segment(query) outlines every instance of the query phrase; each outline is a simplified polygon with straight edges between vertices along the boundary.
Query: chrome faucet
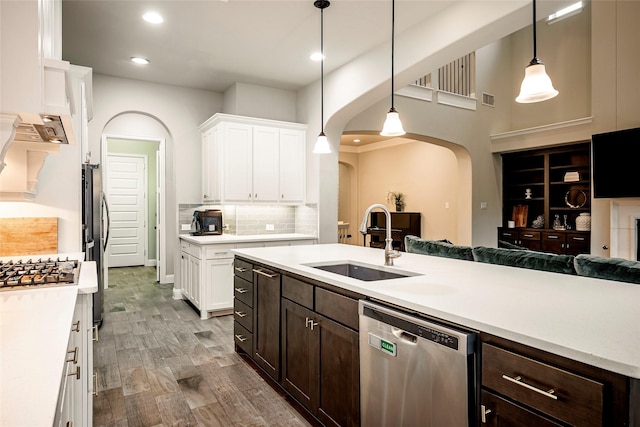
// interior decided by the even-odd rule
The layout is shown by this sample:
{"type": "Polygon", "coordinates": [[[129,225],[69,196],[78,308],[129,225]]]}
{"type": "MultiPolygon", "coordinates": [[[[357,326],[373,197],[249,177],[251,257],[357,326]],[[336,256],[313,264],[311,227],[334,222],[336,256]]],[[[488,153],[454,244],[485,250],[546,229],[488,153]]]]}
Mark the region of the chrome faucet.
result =
{"type": "Polygon", "coordinates": [[[364,214],[359,230],[362,235],[366,237],[367,231],[367,224],[369,215],[372,210],[378,208],[384,211],[386,219],[385,260],[384,266],[393,266],[393,259],[398,257],[401,255],[399,251],[393,249],[392,244],[393,240],[391,236],[391,214],[387,207],[381,204],[373,204],[367,208],[364,214]]]}

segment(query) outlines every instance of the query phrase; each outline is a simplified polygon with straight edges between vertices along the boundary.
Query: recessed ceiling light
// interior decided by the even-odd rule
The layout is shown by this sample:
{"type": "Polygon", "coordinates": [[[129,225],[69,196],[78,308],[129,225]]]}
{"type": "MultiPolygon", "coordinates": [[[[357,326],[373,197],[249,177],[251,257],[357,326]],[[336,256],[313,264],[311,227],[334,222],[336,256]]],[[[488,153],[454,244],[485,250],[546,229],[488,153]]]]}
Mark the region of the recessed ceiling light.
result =
{"type": "Polygon", "coordinates": [[[354,139],[353,141],[354,143],[358,143],[362,140],[358,139],[354,139]]]}
{"type": "Polygon", "coordinates": [[[164,20],[162,16],[159,13],[155,12],[148,12],[143,15],[143,19],[147,22],[154,24],[159,24],[163,22],[164,20]]]}
{"type": "Polygon", "coordinates": [[[318,52],[317,52],[310,55],[310,59],[314,61],[319,61],[323,60],[323,56],[322,53],[318,52]]]}
{"type": "Polygon", "coordinates": [[[136,64],[145,65],[149,64],[151,62],[147,59],[142,57],[131,57],[130,60],[136,64]]]}

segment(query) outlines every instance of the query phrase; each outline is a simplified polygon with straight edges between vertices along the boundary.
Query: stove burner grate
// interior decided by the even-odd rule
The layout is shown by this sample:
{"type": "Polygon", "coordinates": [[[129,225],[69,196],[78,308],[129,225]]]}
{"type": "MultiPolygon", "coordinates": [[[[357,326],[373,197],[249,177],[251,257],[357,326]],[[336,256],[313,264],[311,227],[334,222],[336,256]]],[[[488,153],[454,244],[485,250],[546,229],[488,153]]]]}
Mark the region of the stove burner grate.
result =
{"type": "Polygon", "coordinates": [[[53,259],[50,258],[45,260],[41,259],[36,260],[30,259],[27,261],[20,260],[16,261],[0,261],[0,290],[8,290],[30,288],[38,286],[47,286],[66,285],[75,283],[79,264],[78,260],[60,259],[61,258],[53,259]]]}

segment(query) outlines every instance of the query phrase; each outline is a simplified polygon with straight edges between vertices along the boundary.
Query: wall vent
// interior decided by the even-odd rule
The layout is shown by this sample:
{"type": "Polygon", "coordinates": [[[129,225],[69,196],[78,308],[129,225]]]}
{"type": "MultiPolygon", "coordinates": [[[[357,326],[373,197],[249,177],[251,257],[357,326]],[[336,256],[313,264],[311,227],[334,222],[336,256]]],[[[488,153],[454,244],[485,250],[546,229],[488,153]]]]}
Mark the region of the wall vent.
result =
{"type": "Polygon", "coordinates": [[[495,96],[491,94],[485,93],[483,91],[482,96],[482,104],[488,106],[495,107],[495,96]]]}

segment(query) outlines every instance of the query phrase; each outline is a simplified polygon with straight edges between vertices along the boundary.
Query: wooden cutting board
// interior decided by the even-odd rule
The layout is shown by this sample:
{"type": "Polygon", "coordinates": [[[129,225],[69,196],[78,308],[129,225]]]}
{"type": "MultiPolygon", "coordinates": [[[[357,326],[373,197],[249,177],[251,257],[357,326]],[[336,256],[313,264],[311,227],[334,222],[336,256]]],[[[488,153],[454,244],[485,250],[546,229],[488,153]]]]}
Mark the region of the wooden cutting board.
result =
{"type": "Polygon", "coordinates": [[[0,256],[7,256],[37,254],[54,254],[58,252],[58,217],[36,217],[34,218],[0,218],[0,256]]]}

